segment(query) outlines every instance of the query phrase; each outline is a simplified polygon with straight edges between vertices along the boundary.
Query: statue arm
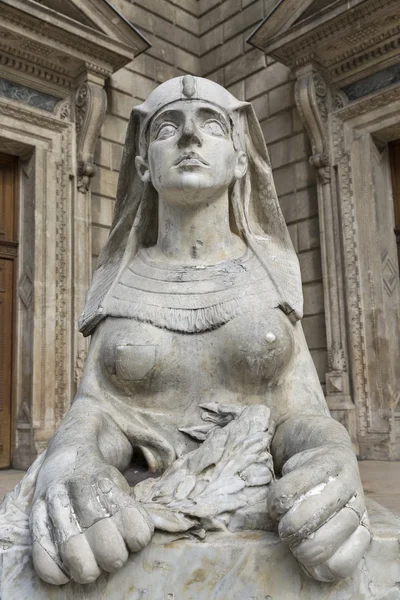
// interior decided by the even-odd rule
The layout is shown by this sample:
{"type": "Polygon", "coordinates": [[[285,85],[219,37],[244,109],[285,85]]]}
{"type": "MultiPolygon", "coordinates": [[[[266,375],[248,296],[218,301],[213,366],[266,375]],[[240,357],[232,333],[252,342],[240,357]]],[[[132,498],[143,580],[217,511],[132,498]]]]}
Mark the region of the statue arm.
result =
{"type": "MultiPolygon", "coordinates": [[[[39,471],[30,519],[33,544],[32,551],[34,566],[39,576],[46,582],[60,585],[72,579],[80,583],[89,583],[95,580],[102,571],[112,572],[124,564],[128,557],[128,550],[135,552],[147,545],[152,537],[154,526],[147,512],[131,497],[129,485],[122,474],[129,464],[132,453],[132,443],[121,425],[123,417],[117,420],[120,407],[110,392],[103,377],[99,357],[102,333],[98,330],[93,337],[82,382],[75,400],[69,412],[49,444],[44,461],[39,471]]],[[[125,422],[125,429],[130,428],[133,435],[135,427],[125,422]]]]}
{"type": "Polygon", "coordinates": [[[279,522],[279,535],[289,546],[295,557],[310,576],[319,581],[333,581],[348,577],[354,570],[368,547],[371,538],[357,462],[348,433],[344,427],[330,416],[312,359],[299,322],[295,326],[296,351],[290,374],[276,396],[274,414],[277,427],[272,445],[272,452],[276,469],[283,476],[272,486],[268,499],[268,508],[271,516],[279,522]]]}
{"type": "Polygon", "coordinates": [[[314,363],[307,345],[301,323],[297,322],[294,327],[295,353],[292,365],[286,380],[277,391],[273,414],[277,427],[273,442],[273,449],[276,468],[279,472],[289,458],[300,452],[312,449],[327,443],[340,445],[349,449],[353,454],[349,435],[345,428],[331,417],[322,389],[314,363]]]}
{"type": "Polygon", "coordinates": [[[102,337],[101,326],[99,326],[92,338],[81,384],[71,407],[66,416],[48,444],[44,466],[41,470],[36,489],[36,497],[42,493],[42,487],[46,488],[55,480],[64,478],[79,465],[89,459],[96,459],[116,468],[122,472],[128,467],[132,453],[132,445],[113,416],[114,411],[113,400],[105,384],[99,363],[99,353],[102,337]]]}

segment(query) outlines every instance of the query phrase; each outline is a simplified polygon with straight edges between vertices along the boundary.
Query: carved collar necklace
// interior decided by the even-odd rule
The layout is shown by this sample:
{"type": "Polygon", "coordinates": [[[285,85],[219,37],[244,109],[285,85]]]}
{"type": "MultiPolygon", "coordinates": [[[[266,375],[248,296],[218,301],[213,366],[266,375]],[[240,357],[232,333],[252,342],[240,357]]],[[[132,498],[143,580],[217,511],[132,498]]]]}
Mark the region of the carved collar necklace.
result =
{"type": "Polygon", "coordinates": [[[128,317],[150,323],[156,326],[186,333],[194,333],[209,330],[221,326],[246,310],[247,299],[251,296],[260,295],[271,297],[272,288],[267,274],[256,256],[249,248],[241,258],[223,261],[214,265],[200,266],[175,266],[160,262],[151,258],[144,247],[135,256],[130,265],[126,268],[114,290],[109,302],[107,313],[111,316],[128,317]]]}

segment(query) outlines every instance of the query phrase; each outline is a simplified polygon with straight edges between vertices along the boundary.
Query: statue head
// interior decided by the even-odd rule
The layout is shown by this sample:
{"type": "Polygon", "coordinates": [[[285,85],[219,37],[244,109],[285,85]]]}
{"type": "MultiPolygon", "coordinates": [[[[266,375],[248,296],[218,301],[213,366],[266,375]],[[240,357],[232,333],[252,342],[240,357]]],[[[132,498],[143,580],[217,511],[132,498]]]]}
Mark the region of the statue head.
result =
{"type": "Polygon", "coordinates": [[[185,205],[197,204],[211,199],[213,195],[229,187],[233,181],[244,176],[247,169],[247,158],[234,131],[231,117],[232,113],[245,103],[239,103],[223,88],[208,80],[197,78],[189,75],[182,78],[174,79],[160,86],[149,97],[145,103],[134,109],[140,117],[141,121],[139,149],[140,155],[136,157],[136,165],[142,181],[150,184],[169,202],[185,205]]]}
{"type": "Polygon", "coordinates": [[[84,335],[90,334],[97,323],[107,315],[107,295],[141,245],[154,245],[157,238],[157,219],[158,193],[169,202],[184,206],[201,203],[224,189],[228,189],[233,228],[258,256],[276,289],[280,307],[294,321],[302,317],[302,296],[299,266],[277,198],[268,155],[261,128],[251,104],[238,100],[219,84],[203,78],[187,75],[164,82],[152,92],[144,103],[133,108],[127,132],[118,185],[114,217],[108,241],[100,256],[80,322],[80,328],[84,335]]]}

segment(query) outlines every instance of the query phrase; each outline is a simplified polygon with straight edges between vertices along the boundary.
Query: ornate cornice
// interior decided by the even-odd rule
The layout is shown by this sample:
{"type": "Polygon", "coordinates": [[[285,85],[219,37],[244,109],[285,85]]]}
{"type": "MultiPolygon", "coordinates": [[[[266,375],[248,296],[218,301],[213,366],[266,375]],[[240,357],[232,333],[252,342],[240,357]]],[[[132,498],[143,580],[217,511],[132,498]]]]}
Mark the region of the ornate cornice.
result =
{"type": "MultiPolygon", "coordinates": [[[[56,44],[60,51],[64,51],[69,55],[71,54],[77,58],[86,55],[93,58],[93,62],[97,64],[100,61],[105,62],[111,72],[120,66],[122,56],[118,58],[118,63],[116,64],[116,58],[114,53],[106,49],[102,48],[100,44],[95,44],[87,40],[83,40],[79,37],[59,30],[56,32],[44,21],[39,20],[19,11],[1,5],[2,27],[6,27],[7,22],[17,26],[21,30],[30,33],[34,32],[36,35],[40,35],[42,45],[45,46],[47,42],[52,48],[56,44]]],[[[35,52],[29,52],[30,57],[35,52]]],[[[68,72],[67,67],[64,72],[68,72]]],[[[128,62],[128,59],[122,62],[128,62]]],[[[17,51],[13,48],[13,52],[17,51]]]]}
{"type": "Polygon", "coordinates": [[[268,54],[292,68],[298,68],[312,62],[320,65],[328,71],[333,82],[348,81],[376,65],[381,65],[383,61],[394,61],[400,47],[400,17],[397,0],[367,0],[356,5],[352,2],[333,3],[331,8],[316,14],[304,21],[294,25],[287,30],[271,39],[262,35],[263,24],[251,39],[268,54]]]}
{"type": "Polygon", "coordinates": [[[47,67],[42,64],[38,65],[34,64],[35,57],[21,52],[21,57],[14,56],[4,53],[11,51],[11,49],[1,44],[0,47],[0,65],[4,66],[11,70],[28,75],[30,77],[39,79],[62,88],[71,89],[72,85],[72,81],[67,74],[59,72],[55,72],[54,65],[51,64],[47,67]]]}
{"type": "Polygon", "coordinates": [[[334,115],[342,121],[346,121],[354,118],[381,107],[400,99],[400,84],[397,84],[393,87],[349,104],[335,111],[334,115]]]}
{"type": "Polygon", "coordinates": [[[60,132],[64,130],[71,124],[68,121],[52,116],[48,112],[35,108],[26,106],[20,103],[6,99],[0,99],[0,114],[15,118],[19,120],[27,122],[37,126],[60,132]]]}

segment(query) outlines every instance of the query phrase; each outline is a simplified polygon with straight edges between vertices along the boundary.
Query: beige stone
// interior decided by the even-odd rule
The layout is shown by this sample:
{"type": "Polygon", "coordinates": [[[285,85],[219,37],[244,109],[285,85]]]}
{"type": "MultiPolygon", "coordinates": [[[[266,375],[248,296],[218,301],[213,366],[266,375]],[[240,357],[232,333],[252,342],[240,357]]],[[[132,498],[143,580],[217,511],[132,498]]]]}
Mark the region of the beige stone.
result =
{"type": "Polygon", "coordinates": [[[317,217],[313,218],[314,219],[309,219],[298,224],[298,250],[302,251],[320,247],[320,239],[319,222],[317,217]]]}
{"type": "Polygon", "coordinates": [[[269,110],[268,93],[260,96],[253,100],[252,103],[258,118],[262,122],[269,117],[269,110]]]}
{"type": "Polygon", "coordinates": [[[105,227],[101,227],[93,224],[92,227],[92,255],[98,256],[101,250],[104,246],[108,238],[109,228],[105,227]]]}
{"type": "Polygon", "coordinates": [[[239,35],[225,43],[222,46],[215,48],[201,57],[201,67],[205,76],[216,69],[225,65],[238,56],[242,55],[243,51],[243,36],[239,35]]]}
{"type": "Polygon", "coordinates": [[[304,311],[305,315],[314,315],[318,313],[322,314],[324,311],[324,298],[323,287],[322,282],[315,282],[305,286],[303,286],[304,302],[304,311]]]}
{"type": "Polygon", "coordinates": [[[111,158],[112,156],[111,166],[112,170],[119,171],[122,157],[123,147],[122,145],[114,143],[112,143],[111,148],[111,158]]]}
{"type": "Polygon", "coordinates": [[[294,82],[289,82],[276,88],[275,88],[269,92],[270,113],[271,115],[280,111],[288,109],[294,106],[294,97],[293,93],[294,87],[294,82]]]}
{"type": "Polygon", "coordinates": [[[304,316],[303,322],[304,332],[307,340],[308,346],[312,349],[318,349],[326,347],[326,330],[324,316],[322,315],[317,315],[308,317],[304,316]]]}
{"type": "Polygon", "coordinates": [[[114,207],[114,201],[110,199],[99,196],[95,194],[92,194],[92,201],[91,205],[92,211],[92,224],[110,227],[111,225],[114,207]]]}
{"type": "Polygon", "coordinates": [[[316,191],[314,187],[309,188],[286,195],[280,195],[280,204],[287,223],[300,220],[306,219],[310,217],[314,217],[318,215],[318,203],[316,191]]]}
{"type": "Polygon", "coordinates": [[[304,252],[299,255],[299,259],[302,276],[303,283],[307,283],[322,279],[321,260],[321,253],[320,249],[310,250],[311,251],[304,252]]]}
{"type": "Polygon", "coordinates": [[[117,117],[121,117],[128,120],[132,107],[132,95],[120,92],[111,88],[108,94],[108,113],[113,115],[117,117]]]}
{"type": "Polygon", "coordinates": [[[226,18],[235,14],[241,10],[241,0],[232,0],[229,2],[221,2],[212,10],[200,17],[200,35],[202,35],[212,28],[224,21],[226,18]]]}
{"type": "Polygon", "coordinates": [[[280,63],[274,63],[261,73],[257,73],[246,80],[246,84],[247,96],[249,100],[263,93],[281,85],[289,80],[291,75],[289,69],[280,63]]]}
{"type": "Polygon", "coordinates": [[[101,137],[111,142],[123,144],[125,140],[127,121],[127,119],[107,114],[104,121],[101,131],[101,137]]]}
{"type": "Polygon", "coordinates": [[[109,169],[111,168],[111,143],[103,139],[99,138],[98,142],[97,142],[94,156],[94,160],[95,164],[109,169]]]}
{"type": "Polygon", "coordinates": [[[205,34],[201,38],[201,55],[205,54],[212,50],[216,47],[221,45],[224,41],[223,32],[223,28],[222,23],[205,34]]]}
{"type": "Polygon", "coordinates": [[[266,67],[265,55],[256,49],[247,52],[242,56],[235,60],[225,67],[225,85],[229,86],[236,81],[241,80],[255,72],[260,71],[266,67]]]}
{"type": "Polygon", "coordinates": [[[283,167],[274,170],[274,176],[276,189],[279,196],[287,194],[291,192],[296,189],[297,182],[295,176],[295,165],[290,164],[283,167]]]}
{"type": "MultiPolygon", "coordinates": [[[[273,144],[269,144],[269,149],[273,170],[287,164],[308,158],[310,151],[310,144],[308,138],[304,133],[300,133],[273,144]]],[[[269,102],[271,99],[271,92],[269,95],[269,102]]],[[[286,119],[288,116],[286,113],[286,119]]]]}
{"type": "Polygon", "coordinates": [[[226,20],[224,20],[223,25],[224,40],[227,40],[241,32],[261,21],[263,17],[263,5],[259,2],[255,2],[236,15],[226,20]]]}
{"type": "Polygon", "coordinates": [[[94,180],[92,189],[93,193],[107,197],[113,199],[115,199],[118,177],[118,173],[101,167],[99,167],[94,180]]]}
{"type": "MultiPolygon", "coordinates": [[[[270,117],[266,120],[262,122],[262,128],[265,139],[267,144],[283,138],[287,137],[292,134],[292,130],[291,121],[287,117],[289,116],[285,113],[281,113],[272,117],[270,117]]],[[[246,83],[246,99],[249,99],[247,87],[247,80],[246,83]]]]}

